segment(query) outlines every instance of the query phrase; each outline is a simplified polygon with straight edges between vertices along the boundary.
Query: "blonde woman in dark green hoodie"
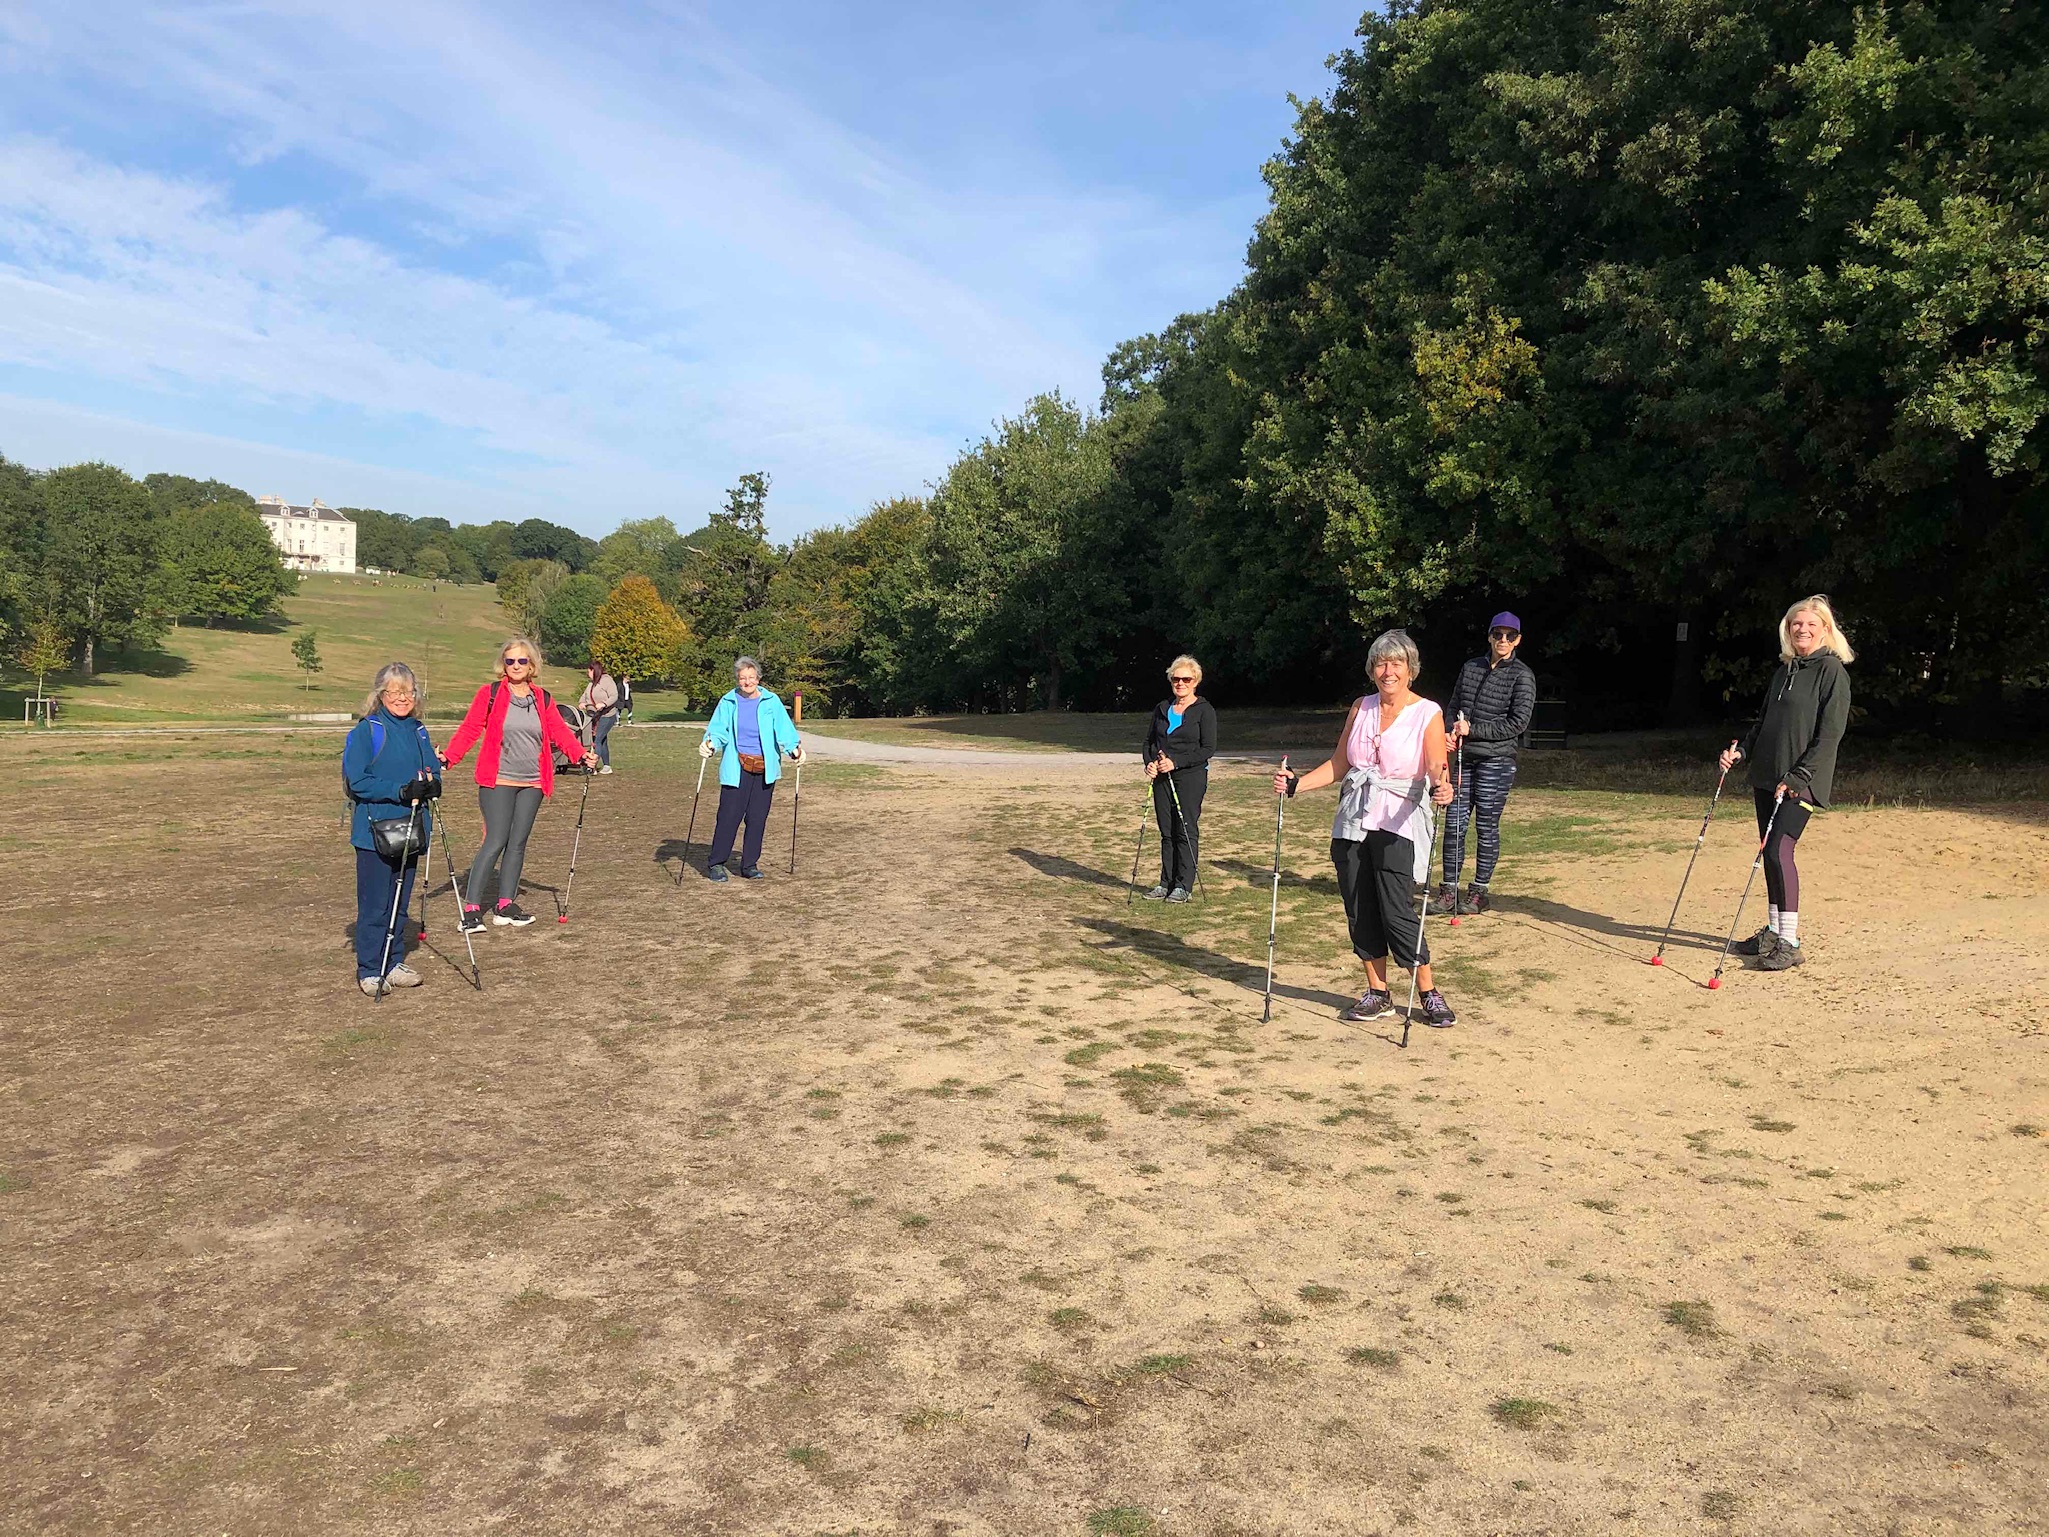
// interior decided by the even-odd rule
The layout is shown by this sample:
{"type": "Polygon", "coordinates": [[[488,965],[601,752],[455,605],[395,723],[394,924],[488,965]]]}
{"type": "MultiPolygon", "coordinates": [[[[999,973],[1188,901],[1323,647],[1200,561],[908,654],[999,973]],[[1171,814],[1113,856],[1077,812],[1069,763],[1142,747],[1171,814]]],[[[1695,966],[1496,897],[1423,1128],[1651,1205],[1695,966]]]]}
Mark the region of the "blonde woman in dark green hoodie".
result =
{"type": "Polygon", "coordinates": [[[1794,849],[1812,814],[1829,806],[1839,745],[1850,718],[1851,690],[1847,669],[1855,654],[1825,594],[1796,601],[1780,621],[1781,666],[1774,671],[1757,723],[1739,745],[1724,750],[1719,759],[1723,772],[1748,759],[1760,835],[1768,838],[1763,853],[1768,898],[1767,925],[1733,947],[1735,953],[1755,957],[1762,971],[1784,971],[1802,964],[1805,958],[1799,934],[1800,881],[1794,849]]]}

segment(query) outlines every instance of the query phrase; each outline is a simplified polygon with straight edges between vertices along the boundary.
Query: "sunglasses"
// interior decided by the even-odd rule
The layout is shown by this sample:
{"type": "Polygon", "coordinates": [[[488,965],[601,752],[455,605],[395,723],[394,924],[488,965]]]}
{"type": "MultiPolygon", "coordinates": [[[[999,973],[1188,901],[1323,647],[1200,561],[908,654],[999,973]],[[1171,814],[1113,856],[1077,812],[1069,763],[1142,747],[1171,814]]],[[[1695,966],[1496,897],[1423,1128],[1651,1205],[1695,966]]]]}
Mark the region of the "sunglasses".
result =
{"type": "Polygon", "coordinates": [[[1510,640],[1520,638],[1521,631],[1498,627],[1490,630],[1489,635],[1490,640],[1510,640]]]}
{"type": "Polygon", "coordinates": [[[531,659],[525,658],[506,658],[504,663],[505,667],[529,667],[533,665],[531,659]]]}
{"type": "Polygon", "coordinates": [[[1169,678],[1170,684],[1180,685],[1181,684],[1193,685],[1197,681],[1195,678],[1187,676],[1173,676],[1169,678]]]}

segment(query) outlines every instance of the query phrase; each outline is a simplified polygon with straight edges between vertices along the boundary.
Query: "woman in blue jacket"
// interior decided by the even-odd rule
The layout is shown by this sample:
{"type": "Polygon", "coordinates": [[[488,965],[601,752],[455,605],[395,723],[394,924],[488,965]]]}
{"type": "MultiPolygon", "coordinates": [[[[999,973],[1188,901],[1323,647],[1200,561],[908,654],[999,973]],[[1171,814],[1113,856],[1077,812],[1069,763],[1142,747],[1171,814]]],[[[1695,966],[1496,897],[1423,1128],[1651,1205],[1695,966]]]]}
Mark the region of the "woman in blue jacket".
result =
{"type": "Polygon", "coordinates": [[[786,753],[794,764],[804,761],[799,735],[778,695],[761,689],[759,663],[749,655],[735,661],[736,687],[721,698],[707,725],[700,752],[704,758],[721,751],[720,792],[715,831],[708,858],[707,876],[716,882],[728,879],[725,863],[730,858],[736,834],[745,823],[740,874],[744,879],[763,879],[758,863],[782,756],[786,753]]]}
{"type": "MultiPolygon", "coordinates": [[[[342,762],[345,785],[353,806],[351,842],[356,852],[358,912],[355,933],[358,984],[364,993],[374,997],[386,987],[417,987],[423,979],[404,962],[403,922],[410,900],[417,857],[390,858],[377,851],[371,823],[414,816],[414,803],[406,798],[410,785],[439,779],[441,760],[417,711],[424,702],[414,673],[405,665],[394,661],[379,668],[359,720],[346,737],[342,762]],[[400,923],[388,946],[394,964],[384,969],[395,897],[400,923]]],[[[432,818],[426,804],[417,806],[418,846],[424,849],[432,818]]]]}

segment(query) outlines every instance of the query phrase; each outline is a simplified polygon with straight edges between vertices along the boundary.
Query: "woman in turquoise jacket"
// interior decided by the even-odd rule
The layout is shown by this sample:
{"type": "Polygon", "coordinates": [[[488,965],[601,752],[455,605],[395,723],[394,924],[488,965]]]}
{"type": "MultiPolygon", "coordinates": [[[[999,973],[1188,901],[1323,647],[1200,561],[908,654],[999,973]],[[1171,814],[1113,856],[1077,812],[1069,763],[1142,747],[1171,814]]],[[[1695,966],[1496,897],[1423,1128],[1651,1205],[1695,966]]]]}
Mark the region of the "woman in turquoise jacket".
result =
{"type": "Polygon", "coordinates": [[[765,878],[758,865],[766,824],[784,754],[795,764],[804,761],[799,733],[778,696],[761,688],[759,663],[748,655],[735,661],[736,687],[721,698],[707,725],[700,752],[704,758],[721,751],[720,794],[715,831],[708,857],[707,876],[715,882],[729,879],[725,866],[743,822],[745,827],[740,875],[750,881],[765,878]]]}

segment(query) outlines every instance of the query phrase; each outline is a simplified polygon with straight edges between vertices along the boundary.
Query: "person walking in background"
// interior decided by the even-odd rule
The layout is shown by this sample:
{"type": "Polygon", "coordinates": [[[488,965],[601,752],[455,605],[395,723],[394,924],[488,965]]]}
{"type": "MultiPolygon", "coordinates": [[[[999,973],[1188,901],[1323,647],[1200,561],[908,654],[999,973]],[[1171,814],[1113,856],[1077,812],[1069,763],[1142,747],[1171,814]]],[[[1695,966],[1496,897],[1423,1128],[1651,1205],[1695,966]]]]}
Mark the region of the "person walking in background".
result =
{"type": "Polygon", "coordinates": [[[1146,894],[1149,899],[1187,903],[1195,883],[1199,853],[1199,824],[1207,783],[1207,767],[1217,747],[1217,716],[1212,704],[1197,695],[1203,671],[1192,655],[1176,656],[1167,669],[1171,695],[1154,710],[1143,748],[1144,774],[1151,783],[1161,848],[1160,883],[1146,894]]]}
{"type": "Polygon", "coordinates": [[[1522,625],[1515,613],[1503,611],[1490,620],[1487,653],[1463,663],[1450,698],[1448,746],[1461,754],[1462,775],[1446,811],[1442,859],[1442,882],[1431,901],[1449,911],[1488,912],[1488,888],[1499,858],[1501,818],[1515,779],[1517,742],[1530,726],[1536,702],[1536,680],[1531,669],[1514,655],[1522,641],[1522,625]],[[1467,826],[1476,819],[1478,833],[1474,877],[1462,903],[1455,887],[1463,864],[1467,826]]]}
{"type": "Polygon", "coordinates": [[[587,683],[578,700],[578,708],[591,724],[593,744],[601,765],[597,772],[603,776],[613,773],[609,756],[608,736],[619,718],[620,687],[598,662],[592,661],[586,668],[587,683]]]}
{"type": "Polygon", "coordinates": [[[1331,853],[1355,954],[1365,963],[1368,990],[1339,1016],[1348,1023],[1369,1021],[1395,1014],[1387,971],[1388,954],[1413,971],[1426,1025],[1449,1028],[1457,1018],[1434,982],[1420,917],[1411,903],[1416,884],[1428,882],[1432,817],[1425,799],[1449,806],[1454,793],[1447,774],[1445,727],[1439,706],[1414,694],[1412,685],[1420,672],[1420,652],[1404,630],[1384,632],[1368,650],[1367,667],[1376,691],[1353,702],[1331,757],[1305,775],[1277,770],[1273,782],[1276,793],[1289,797],[1340,782],[1342,789],[1332,829],[1331,853]]]}
{"type": "Polygon", "coordinates": [[[630,678],[621,674],[617,680],[620,692],[619,712],[622,720],[630,726],[633,718],[633,698],[630,678]]]}
{"type": "Polygon", "coordinates": [[[499,926],[526,926],[534,919],[516,903],[526,846],[543,800],[552,794],[554,779],[553,747],[589,770],[599,760],[562,717],[548,693],[536,683],[541,650],[524,637],[513,637],[500,646],[494,681],[480,688],[448,745],[446,763],[453,769],[474,743],[480,743],[475,772],[485,831],[464,889],[466,903],[461,929],[472,933],[484,927],[486,894],[495,889],[498,896],[490,920],[499,926]]]}
{"type": "Polygon", "coordinates": [[[391,662],[378,669],[357,721],[345,737],[342,765],[345,786],[352,804],[351,843],[355,851],[358,907],[354,938],[358,984],[363,992],[374,997],[386,988],[420,986],[422,979],[404,960],[403,914],[409,909],[417,855],[388,856],[378,849],[374,823],[417,818],[418,846],[424,848],[432,827],[429,807],[408,798],[408,789],[424,780],[438,781],[441,761],[417,712],[425,704],[415,675],[405,663],[391,662]],[[395,908],[401,926],[386,944],[395,908]],[[385,968],[387,954],[396,962],[385,968]]]}
{"type": "Polygon", "coordinates": [[[1851,687],[1847,669],[1855,654],[1825,594],[1798,600],[1781,619],[1778,630],[1781,666],[1773,672],[1758,720],[1737,746],[1723,750],[1718,761],[1723,772],[1747,759],[1761,839],[1769,837],[1762,851],[1767,888],[1767,923],[1757,933],[1731,947],[1734,953],[1755,957],[1761,971],[1785,971],[1804,963],[1805,955],[1799,929],[1801,886],[1794,850],[1813,813],[1828,808],[1840,743],[1850,718],[1851,687]]]}
{"type": "Polygon", "coordinates": [[[740,873],[744,879],[763,879],[759,858],[782,758],[786,753],[794,764],[804,761],[800,737],[780,697],[760,687],[760,664],[751,656],[740,656],[733,665],[737,685],[722,697],[707,724],[699,752],[706,758],[720,752],[720,792],[714,836],[708,855],[707,874],[712,881],[725,881],[736,835],[745,827],[740,873]]]}

